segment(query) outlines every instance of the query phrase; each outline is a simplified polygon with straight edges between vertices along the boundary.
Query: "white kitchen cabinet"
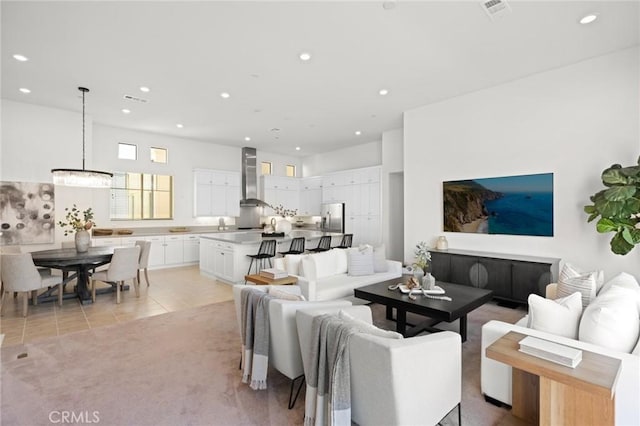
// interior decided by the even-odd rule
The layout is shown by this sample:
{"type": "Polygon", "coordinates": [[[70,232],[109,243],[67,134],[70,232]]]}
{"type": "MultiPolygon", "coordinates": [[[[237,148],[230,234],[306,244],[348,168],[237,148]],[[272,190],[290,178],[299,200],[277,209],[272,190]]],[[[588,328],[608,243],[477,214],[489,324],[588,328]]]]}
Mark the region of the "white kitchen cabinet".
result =
{"type": "Polygon", "coordinates": [[[108,246],[120,246],[121,244],[121,238],[117,237],[112,237],[114,238],[92,238],[91,243],[91,245],[95,247],[108,246]]]}
{"type": "Polygon", "coordinates": [[[322,177],[309,178],[301,179],[300,184],[300,202],[299,215],[304,216],[317,216],[321,214],[322,194],[322,177]]]}
{"type": "Polygon", "coordinates": [[[164,265],[177,265],[183,263],[184,247],[184,237],[181,235],[170,235],[164,237],[164,265]]]}
{"type": "Polygon", "coordinates": [[[234,244],[222,242],[216,242],[214,254],[214,275],[225,281],[234,282],[234,244]]]}
{"type": "Polygon", "coordinates": [[[275,207],[281,205],[286,209],[294,210],[296,209],[300,210],[300,184],[298,178],[281,176],[263,175],[260,179],[260,185],[262,200],[275,207]]]}
{"type": "Polygon", "coordinates": [[[199,248],[200,252],[199,259],[199,266],[200,270],[206,274],[211,276],[215,275],[215,257],[216,241],[205,238],[201,238],[199,248]]]}
{"type": "Polygon", "coordinates": [[[149,257],[149,268],[159,267],[165,265],[165,259],[164,252],[165,254],[164,243],[164,236],[151,236],[145,238],[145,240],[151,242],[150,252],[149,257]]]}
{"type": "Polygon", "coordinates": [[[194,216],[239,216],[240,209],[239,204],[241,195],[240,184],[240,172],[197,169],[194,172],[194,216]]]}
{"type": "Polygon", "coordinates": [[[194,263],[198,262],[199,258],[200,248],[200,235],[194,234],[189,234],[184,236],[183,249],[183,263],[194,263]]]}

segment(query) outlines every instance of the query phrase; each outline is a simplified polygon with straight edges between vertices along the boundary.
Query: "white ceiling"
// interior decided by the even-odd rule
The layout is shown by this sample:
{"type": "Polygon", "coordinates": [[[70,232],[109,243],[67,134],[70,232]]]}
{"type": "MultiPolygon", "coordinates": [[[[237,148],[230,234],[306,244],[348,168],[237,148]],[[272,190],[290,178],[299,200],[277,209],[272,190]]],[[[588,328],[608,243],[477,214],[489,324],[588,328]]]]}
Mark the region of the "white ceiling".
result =
{"type": "Polygon", "coordinates": [[[383,131],[402,126],[402,111],[640,44],[639,1],[509,1],[511,13],[491,21],[478,1],[419,1],[397,0],[395,9],[385,10],[382,1],[257,1],[55,2],[1,1],[2,98],[76,111],[82,110],[77,86],[88,86],[87,113],[98,123],[236,146],[246,146],[291,155],[307,155],[379,139],[383,131]],[[595,23],[585,26],[576,21],[591,11],[600,15],[595,23]],[[122,99],[125,94],[148,99],[144,105],[122,99]],[[312,59],[304,64],[297,57],[303,50],[312,53],[312,59]],[[20,63],[11,57],[18,52],[30,59],[20,63]],[[391,91],[385,98],[377,93],[382,87],[391,91]],[[24,86],[32,91],[28,96],[17,91],[24,86]],[[142,85],[152,88],[148,94],[138,90],[142,85]],[[232,95],[228,100],[219,96],[224,90],[232,95]],[[122,108],[131,109],[131,114],[123,115],[122,108]]]}

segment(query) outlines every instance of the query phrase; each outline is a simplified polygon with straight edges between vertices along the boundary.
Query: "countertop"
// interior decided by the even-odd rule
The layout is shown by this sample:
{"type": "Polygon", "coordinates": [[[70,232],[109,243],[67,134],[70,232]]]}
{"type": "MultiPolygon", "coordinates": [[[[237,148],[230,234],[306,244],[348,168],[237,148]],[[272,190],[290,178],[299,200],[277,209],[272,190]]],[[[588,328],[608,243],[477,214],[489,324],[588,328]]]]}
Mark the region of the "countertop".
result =
{"type": "MultiPolygon", "coordinates": [[[[142,237],[164,235],[199,234],[241,233],[255,233],[259,234],[263,231],[262,228],[244,229],[239,229],[235,226],[228,226],[227,229],[219,230],[217,225],[215,226],[186,226],[187,231],[171,232],[170,229],[179,228],[182,227],[157,227],[135,228],[125,228],[134,232],[130,234],[117,234],[117,231],[122,229],[120,228],[110,228],[115,232],[111,235],[98,236],[93,234],[91,238],[108,238],[131,237],[142,237]]],[[[292,232],[297,231],[301,231],[320,232],[316,230],[315,225],[309,225],[302,228],[294,228],[292,232]]],[[[97,227],[100,229],[105,229],[103,228],[97,227]]]]}
{"type": "Polygon", "coordinates": [[[224,232],[213,234],[202,235],[201,238],[209,239],[236,244],[258,244],[264,239],[274,239],[278,242],[285,242],[290,241],[294,238],[299,237],[304,237],[308,240],[318,239],[323,236],[340,237],[344,234],[332,232],[326,232],[311,230],[294,230],[284,237],[263,237],[261,232],[252,231],[224,232]]]}

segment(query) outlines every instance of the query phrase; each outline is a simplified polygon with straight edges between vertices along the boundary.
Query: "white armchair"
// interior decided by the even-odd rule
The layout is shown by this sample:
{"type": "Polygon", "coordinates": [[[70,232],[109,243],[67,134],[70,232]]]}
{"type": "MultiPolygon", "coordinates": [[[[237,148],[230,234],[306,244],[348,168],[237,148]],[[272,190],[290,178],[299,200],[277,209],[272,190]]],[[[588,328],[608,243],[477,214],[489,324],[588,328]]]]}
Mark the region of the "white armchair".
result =
{"type": "MultiPolygon", "coordinates": [[[[296,311],[301,308],[316,307],[335,307],[339,309],[351,306],[349,301],[334,301],[320,302],[298,301],[275,299],[269,302],[269,325],[270,335],[269,364],[290,379],[291,383],[288,408],[292,409],[304,382],[304,372],[296,323],[296,311]],[[298,389],[294,395],[295,382],[301,380],[298,389]]],[[[233,287],[234,302],[236,310],[237,322],[240,332],[241,316],[240,301],[241,289],[248,287],[242,284],[238,284],[233,287]]],[[[276,286],[279,290],[299,295],[302,293],[299,286],[276,286]]],[[[272,286],[255,286],[258,290],[267,291],[272,286]]]]}
{"type": "MultiPolygon", "coordinates": [[[[351,421],[361,425],[382,424],[405,425],[435,425],[454,409],[458,407],[458,422],[460,422],[461,380],[461,339],[459,334],[447,331],[433,334],[401,339],[394,339],[358,333],[350,339],[351,421]]],[[[302,353],[308,352],[311,347],[311,328],[313,317],[327,313],[337,313],[339,309],[300,309],[296,314],[302,353]]],[[[354,306],[344,310],[353,316],[371,323],[371,312],[369,306],[354,306]]]]}

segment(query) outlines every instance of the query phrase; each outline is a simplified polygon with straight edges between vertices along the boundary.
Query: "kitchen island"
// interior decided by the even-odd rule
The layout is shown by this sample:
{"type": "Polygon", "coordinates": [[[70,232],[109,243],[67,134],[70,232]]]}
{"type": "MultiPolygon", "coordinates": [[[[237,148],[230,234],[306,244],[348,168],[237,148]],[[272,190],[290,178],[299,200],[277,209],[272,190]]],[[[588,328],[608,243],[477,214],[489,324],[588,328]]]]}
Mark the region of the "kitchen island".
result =
{"type": "Polygon", "coordinates": [[[256,254],[262,241],[266,239],[273,239],[277,241],[276,253],[288,250],[292,239],[298,237],[304,237],[306,249],[316,247],[320,238],[327,235],[332,237],[332,246],[338,245],[343,234],[337,233],[312,230],[292,230],[288,235],[281,237],[263,236],[262,231],[234,232],[225,232],[200,236],[200,272],[205,275],[213,277],[229,284],[244,283],[244,276],[248,270],[250,262],[249,254],[256,254]]]}

